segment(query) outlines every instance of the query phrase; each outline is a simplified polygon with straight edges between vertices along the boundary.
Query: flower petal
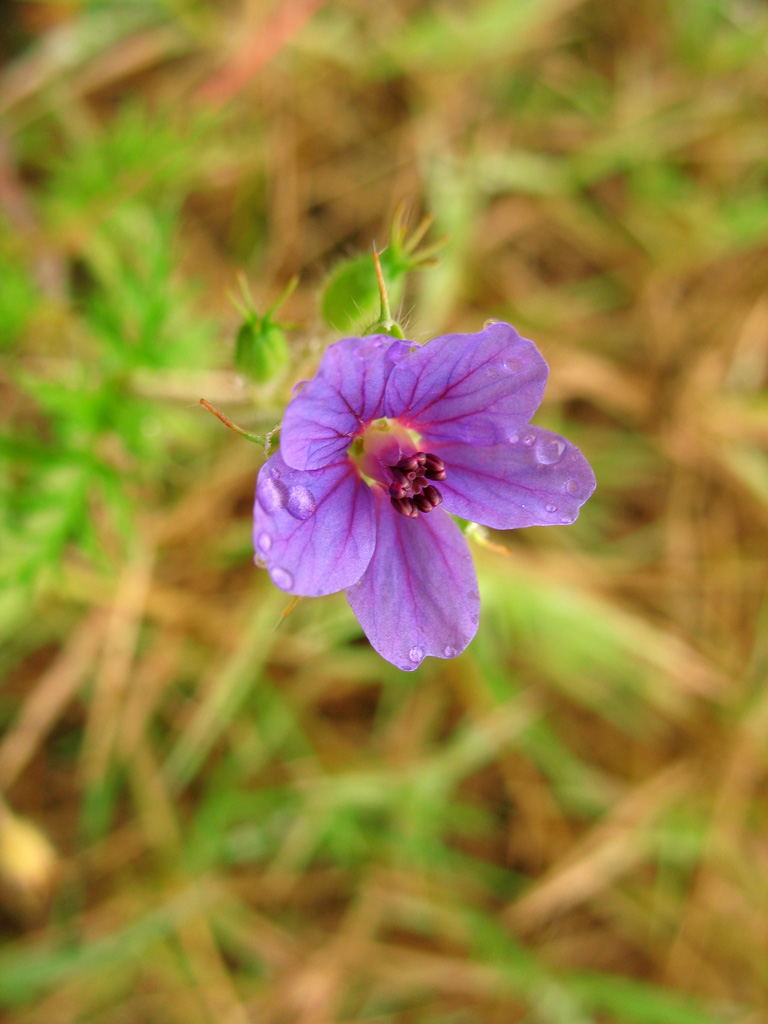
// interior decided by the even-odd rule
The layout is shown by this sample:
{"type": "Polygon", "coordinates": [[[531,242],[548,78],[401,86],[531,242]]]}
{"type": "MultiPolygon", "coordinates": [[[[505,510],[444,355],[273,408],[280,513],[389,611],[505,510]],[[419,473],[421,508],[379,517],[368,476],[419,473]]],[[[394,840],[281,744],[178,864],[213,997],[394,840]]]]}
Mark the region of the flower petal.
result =
{"type": "Polygon", "coordinates": [[[444,506],[451,513],[480,524],[498,529],[510,529],[535,525],[571,524],[577,517],[580,506],[590,497],[595,488],[595,476],[589,464],[578,448],[557,434],[529,424],[512,434],[508,443],[479,448],[466,444],[436,442],[432,450],[445,462],[447,479],[439,484],[444,506]]]}
{"type": "Polygon", "coordinates": [[[533,342],[523,338],[509,324],[493,323],[477,334],[455,334],[436,338],[400,362],[389,377],[386,396],[387,416],[395,417],[427,437],[484,446],[503,442],[515,428],[528,422],[542,401],[548,370],[546,363],[533,342]]]}
{"type": "Polygon", "coordinates": [[[377,517],[376,549],[367,570],[358,583],[347,589],[348,601],[370,642],[380,655],[404,671],[415,670],[427,654],[441,658],[453,657],[462,652],[477,632],[480,602],[475,571],[467,544],[459,528],[449,516],[439,508],[413,521],[395,512],[386,495],[376,495],[377,517]]]}
{"type": "Polygon", "coordinates": [[[266,565],[275,584],[290,593],[307,596],[321,596],[341,590],[358,580],[364,572],[372,556],[375,544],[375,511],[373,494],[348,461],[313,472],[295,471],[287,465],[278,452],[262,466],[258,477],[254,510],[254,544],[257,555],[266,565]]]}
{"type": "Polygon", "coordinates": [[[397,362],[410,354],[410,344],[384,335],[375,335],[362,338],[346,338],[329,347],[323,356],[316,375],[289,403],[282,423],[280,443],[281,452],[287,464],[299,470],[315,470],[338,462],[364,424],[383,415],[385,389],[389,375],[397,362]]]}

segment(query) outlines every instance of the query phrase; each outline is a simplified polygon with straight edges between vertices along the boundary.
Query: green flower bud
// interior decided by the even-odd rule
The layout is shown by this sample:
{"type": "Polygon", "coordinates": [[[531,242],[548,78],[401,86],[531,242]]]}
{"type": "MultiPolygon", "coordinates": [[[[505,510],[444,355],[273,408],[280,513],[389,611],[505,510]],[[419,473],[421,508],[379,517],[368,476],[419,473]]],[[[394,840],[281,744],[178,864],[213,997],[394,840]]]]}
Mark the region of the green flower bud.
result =
{"type": "MultiPolygon", "coordinates": [[[[340,332],[357,330],[375,319],[379,309],[379,289],[376,275],[370,252],[341,261],[332,271],[323,289],[321,299],[321,313],[326,325],[340,332]]],[[[392,303],[396,306],[402,297],[406,268],[396,262],[388,248],[380,254],[382,268],[385,274],[392,303]]]]}
{"type": "Polygon", "coordinates": [[[287,367],[289,360],[289,349],[285,334],[278,325],[274,324],[268,316],[263,318],[251,317],[242,324],[237,333],[234,362],[236,369],[244,376],[258,383],[264,383],[276,377],[287,367]]]}
{"type": "Polygon", "coordinates": [[[244,274],[239,273],[238,280],[243,299],[243,305],[232,299],[244,319],[237,333],[234,360],[236,369],[245,377],[258,383],[268,382],[283,372],[288,365],[290,356],[285,330],[290,328],[289,324],[275,322],[272,318],[276,311],[294,291],[298,283],[298,277],[294,277],[288,284],[281,295],[263,315],[256,312],[244,274]]]}
{"type": "MultiPolygon", "coordinates": [[[[326,324],[339,332],[360,331],[365,325],[369,325],[363,333],[390,333],[396,337],[402,337],[399,326],[393,322],[388,305],[385,313],[381,304],[382,292],[370,254],[363,254],[342,261],[332,270],[324,286],[321,298],[321,313],[326,324]]],[[[445,243],[445,238],[424,247],[422,242],[432,223],[432,217],[425,217],[410,235],[406,228],[404,207],[400,206],[395,212],[391,228],[388,246],[379,253],[380,270],[388,291],[391,305],[397,308],[402,300],[406,277],[411,272],[434,264],[436,254],[445,243]]]]}

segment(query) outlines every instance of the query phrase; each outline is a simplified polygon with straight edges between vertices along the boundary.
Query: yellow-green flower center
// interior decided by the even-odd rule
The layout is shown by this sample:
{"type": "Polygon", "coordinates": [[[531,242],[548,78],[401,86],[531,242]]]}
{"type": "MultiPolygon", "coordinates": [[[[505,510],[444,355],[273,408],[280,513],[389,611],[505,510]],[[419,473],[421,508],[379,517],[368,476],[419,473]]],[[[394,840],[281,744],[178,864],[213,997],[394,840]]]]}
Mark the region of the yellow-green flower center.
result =
{"type": "Polygon", "coordinates": [[[403,456],[412,454],[418,450],[418,436],[404,427],[396,420],[381,418],[370,422],[362,433],[355,438],[349,450],[349,455],[361,474],[370,483],[374,481],[389,487],[391,476],[387,467],[396,465],[403,456]]]}
{"type": "Polygon", "coordinates": [[[416,519],[420,513],[427,513],[442,503],[442,494],[433,482],[446,480],[445,467],[438,456],[420,450],[420,437],[395,420],[380,419],[371,422],[353,442],[349,450],[349,456],[366,482],[388,490],[391,502],[396,511],[409,518],[416,519]]]}

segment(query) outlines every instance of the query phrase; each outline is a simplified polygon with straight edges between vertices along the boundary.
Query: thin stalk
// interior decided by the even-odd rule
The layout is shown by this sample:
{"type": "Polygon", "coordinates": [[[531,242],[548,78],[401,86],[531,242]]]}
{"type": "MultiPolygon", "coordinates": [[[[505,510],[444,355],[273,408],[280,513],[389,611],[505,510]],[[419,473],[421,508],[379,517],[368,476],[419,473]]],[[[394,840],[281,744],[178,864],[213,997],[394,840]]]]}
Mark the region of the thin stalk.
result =
{"type": "Polygon", "coordinates": [[[223,413],[206,400],[201,397],[200,404],[219,419],[228,429],[256,444],[265,445],[267,440],[265,436],[261,435],[257,435],[247,431],[232,421],[223,413]]]}

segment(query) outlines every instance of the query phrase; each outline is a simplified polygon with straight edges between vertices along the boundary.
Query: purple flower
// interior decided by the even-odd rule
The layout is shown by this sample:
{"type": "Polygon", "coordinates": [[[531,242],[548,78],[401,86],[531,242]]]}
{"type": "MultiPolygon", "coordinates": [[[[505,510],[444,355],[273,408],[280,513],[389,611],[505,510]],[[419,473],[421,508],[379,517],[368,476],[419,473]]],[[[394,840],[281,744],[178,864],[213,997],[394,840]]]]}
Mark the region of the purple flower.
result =
{"type": "Polygon", "coordinates": [[[281,428],[280,449],[259,472],[254,511],[254,544],[275,585],[294,595],[319,596],[343,590],[369,641],[382,656],[404,671],[416,669],[426,655],[450,659],[463,651],[477,631],[480,602],[472,558],[462,532],[448,513],[497,529],[572,523],[595,488],[594,472],[578,449],[558,435],[529,423],[543,396],[548,368],[535,345],[505,323],[492,323],[479,333],[440,336],[422,347],[384,335],[344,339],[326,349],[316,375],[289,403],[281,428]]]}

